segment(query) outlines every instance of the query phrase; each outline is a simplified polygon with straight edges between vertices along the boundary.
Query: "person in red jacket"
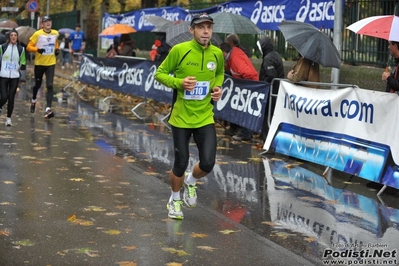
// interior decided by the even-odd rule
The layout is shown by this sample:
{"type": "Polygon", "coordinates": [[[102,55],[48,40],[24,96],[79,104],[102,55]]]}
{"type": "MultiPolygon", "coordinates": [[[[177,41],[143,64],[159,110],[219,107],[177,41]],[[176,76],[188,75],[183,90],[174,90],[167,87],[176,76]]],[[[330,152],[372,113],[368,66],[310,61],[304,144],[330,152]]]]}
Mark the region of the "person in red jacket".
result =
{"type": "Polygon", "coordinates": [[[252,80],[259,81],[258,73],[251,61],[248,57],[243,50],[237,47],[232,47],[227,43],[221,43],[220,47],[225,57],[225,73],[229,74],[235,78],[240,78],[252,80]]]}
{"type": "MultiPolygon", "coordinates": [[[[236,46],[231,46],[228,42],[220,44],[220,47],[222,51],[225,58],[225,73],[229,74],[235,78],[246,79],[250,80],[259,81],[258,73],[253,65],[251,61],[246,54],[242,49],[236,46]]],[[[252,139],[252,131],[248,129],[235,124],[230,123],[230,131],[234,130],[236,131],[232,138],[234,140],[239,141],[243,140],[248,141],[252,139]]]]}

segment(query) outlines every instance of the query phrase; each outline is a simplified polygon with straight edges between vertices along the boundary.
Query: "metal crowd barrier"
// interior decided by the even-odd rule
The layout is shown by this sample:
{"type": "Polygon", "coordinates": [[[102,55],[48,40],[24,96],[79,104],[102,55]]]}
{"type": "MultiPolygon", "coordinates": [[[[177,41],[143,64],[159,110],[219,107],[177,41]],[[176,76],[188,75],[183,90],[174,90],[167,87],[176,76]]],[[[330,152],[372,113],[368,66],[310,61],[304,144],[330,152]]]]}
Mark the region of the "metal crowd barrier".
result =
{"type": "MultiPolygon", "coordinates": [[[[66,86],[62,89],[68,93],[68,88],[72,88],[74,90],[72,85],[73,85],[78,81],[78,77],[79,73],[76,71],[79,71],[79,67],[82,59],[82,55],[91,56],[91,57],[95,56],[93,54],[83,53],[73,53],[72,56],[72,70],[73,74],[72,77],[72,81],[66,85],[66,86]],[[77,75],[74,74],[78,73],[77,74],[77,75]]],[[[77,92],[77,94],[81,99],[85,99],[84,98],[82,95],[82,91],[89,85],[84,85],[84,86],[80,88],[77,92]]]]}
{"type": "MultiPolygon", "coordinates": [[[[157,110],[150,102],[149,104],[147,97],[144,97],[144,101],[139,103],[132,108],[131,111],[135,116],[141,120],[145,120],[143,119],[147,118],[139,114],[137,109],[140,107],[150,106],[154,111],[158,111],[157,110]]],[[[117,55],[113,58],[119,59],[138,60],[146,60],[148,59],[143,57],[139,57],[125,56],[117,55]]],[[[159,120],[163,123],[169,128],[171,128],[170,127],[166,121],[170,114],[167,114],[166,116],[159,120]]],[[[112,96],[112,92],[111,91],[111,95],[102,100],[104,102],[112,98],[115,98],[112,96]]]]}

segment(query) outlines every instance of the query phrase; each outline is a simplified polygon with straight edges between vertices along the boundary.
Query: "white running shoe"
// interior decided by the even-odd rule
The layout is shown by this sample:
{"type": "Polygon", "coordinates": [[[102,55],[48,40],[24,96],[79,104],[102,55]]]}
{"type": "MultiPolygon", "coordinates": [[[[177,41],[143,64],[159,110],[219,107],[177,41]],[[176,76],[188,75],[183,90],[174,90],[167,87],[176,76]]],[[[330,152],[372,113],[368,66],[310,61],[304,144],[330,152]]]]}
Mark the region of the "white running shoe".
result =
{"type": "Polygon", "coordinates": [[[12,126],[11,118],[7,117],[6,120],[5,125],[8,126],[12,126]]]}
{"type": "Polygon", "coordinates": [[[183,200],[186,205],[191,208],[196,207],[197,203],[197,195],[196,191],[197,187],[196,184],[188,185],[183,181],[184,192],[183,193],[183,200]]]}
{"type": "Polygon", "coordinates": [[[184,217],[183,213],[181,209],[183,202],[180,200],[170,200],[167,205],[168,213],[168,217],[174,219],[182,220],[184,217]]]}

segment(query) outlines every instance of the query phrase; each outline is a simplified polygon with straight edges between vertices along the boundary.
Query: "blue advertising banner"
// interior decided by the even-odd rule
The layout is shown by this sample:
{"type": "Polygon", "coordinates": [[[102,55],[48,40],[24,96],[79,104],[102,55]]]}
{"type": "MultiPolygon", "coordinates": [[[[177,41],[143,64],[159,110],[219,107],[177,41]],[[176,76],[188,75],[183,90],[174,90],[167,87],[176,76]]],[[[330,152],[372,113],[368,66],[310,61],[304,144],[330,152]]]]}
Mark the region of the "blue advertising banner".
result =
{"type": "Polygon", "coordinates": [[[155,27],[143,18],[146,16],[159,16],[172,21],[184,20],[182,21],[190,21],[193,15],[205,12],[209,14],[220,12],[227,12],[241,15],[250,19],[262,30],[279,30],[278,25],[284,20],[292,20],[304,22],[311,24],[320,29],[334,29],[335,1],[331,0],[305,0],[301,1],[293,0],[282,0],[277,2],[272,0],[257,1],[253,0],[244,0],[240,1],[231,1],[209,8],[198,10],[190,10],[176,7],[146,8],[118,15],[104,14],[104,28],[116,23],[127,24],[139,31],[150,31],[155,27]]]}
{"type": "Polygon", "coordinates": [[[279,30],[278,25],[284,20],[290,20],[299,21],[311,24],[317,28],[334,29],[335,1],[311,0],[300,1],[292,0],[285,0],[275,1],[271,0],[257,1],[248,1],[242,0],[240,1],[233,1],[223,4],[221,8],[219,8],[218,12],[229,12],[239,14],[249,18],[262,30],[279,30]]]}
{"type": "Polygon", "coordinates": [[[161,84],[155,80],[154,76],[158,65],[155,62],[147,60],[121,59],[112,59],[83,56],[79,76],[79,81],[104,88],[108,88],[119,92],[145,98],[150,98],[162,102],[171,103],[172,99],[172,89],[161,84]]]}
{"type": "Polygon", "coordinates": [[[215,116],[224,120],[229,121],[249,129],[260,134],[262,128],[265,112],[265,108],[268,98],[270,83],[241,79],[236,79],[228,75],[225,75],[225,79],[223,85],[223,93],[221,99],[215,103],[215,116]]]}
{"type": "MultiPolygon", "coordinates": [[[[159,63],[147,60],[129,59],[120,59],[96,58],[83,55],[79,76],[79,81],[96,86],[109,89],[134,96],[153,99],[154,101],[172,104],[173,90],[156,81],[154,77],[159,63]]],[[[270,85],[269,83],[240,79],[236,79],[230,76],[226,75],[222,88],[223,92],[221,100],[215,103],[215,117],[246,127],[257,133],[261,132],[270,85]]]]}

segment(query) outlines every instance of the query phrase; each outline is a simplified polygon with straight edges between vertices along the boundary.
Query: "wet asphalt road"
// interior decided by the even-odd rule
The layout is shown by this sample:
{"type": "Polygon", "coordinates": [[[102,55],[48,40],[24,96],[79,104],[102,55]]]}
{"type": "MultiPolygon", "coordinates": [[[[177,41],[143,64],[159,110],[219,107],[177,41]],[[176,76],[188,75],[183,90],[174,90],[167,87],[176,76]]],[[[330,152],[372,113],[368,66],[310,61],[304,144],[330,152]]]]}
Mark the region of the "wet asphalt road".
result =
{"type": "MultiPolygon", "coordinates": [[[[223,129],[219,128],[217,164],[212,173],[198,184],[199,207],[194,209],[184,208],[185,219],[181,221],[168,220],[165,205],[169,195],[168,172],[173,162],[172,142],[168,127],[159,120],[159,115],[149,115],[148,119],[140,120],[130,112],[132,106],[116,105],[111,112],[106,111],[100,95],[85,102],[75,94],[70,94],[66,102],[54,102],[56,117],[47,122],[43,117],[43,107],[39,105],[35,115],[29,113],[30,90],[21,89],[18,93],[12,128],[3,126],[4,114],[0,120],[0,259],[0,265],[165,265],[172,263],[176,265],[322,265],[322,255],[327,248],[342,252],[351,244],[353,250],[365,249],[363,245],[383,245],[382,250],[395,250],[399,248],[398,237],[399,208],[397,190],[387,190],[380,198],[376,197],[376,190],[364,180],[331,170],[325,178],[322,174],[325,168],[275,154],[260,156],[256,143],[234,143],[222,134],[223,129]]],[[[190,168],[196,163],[196,148],[192,144],[190,168]]]]}

